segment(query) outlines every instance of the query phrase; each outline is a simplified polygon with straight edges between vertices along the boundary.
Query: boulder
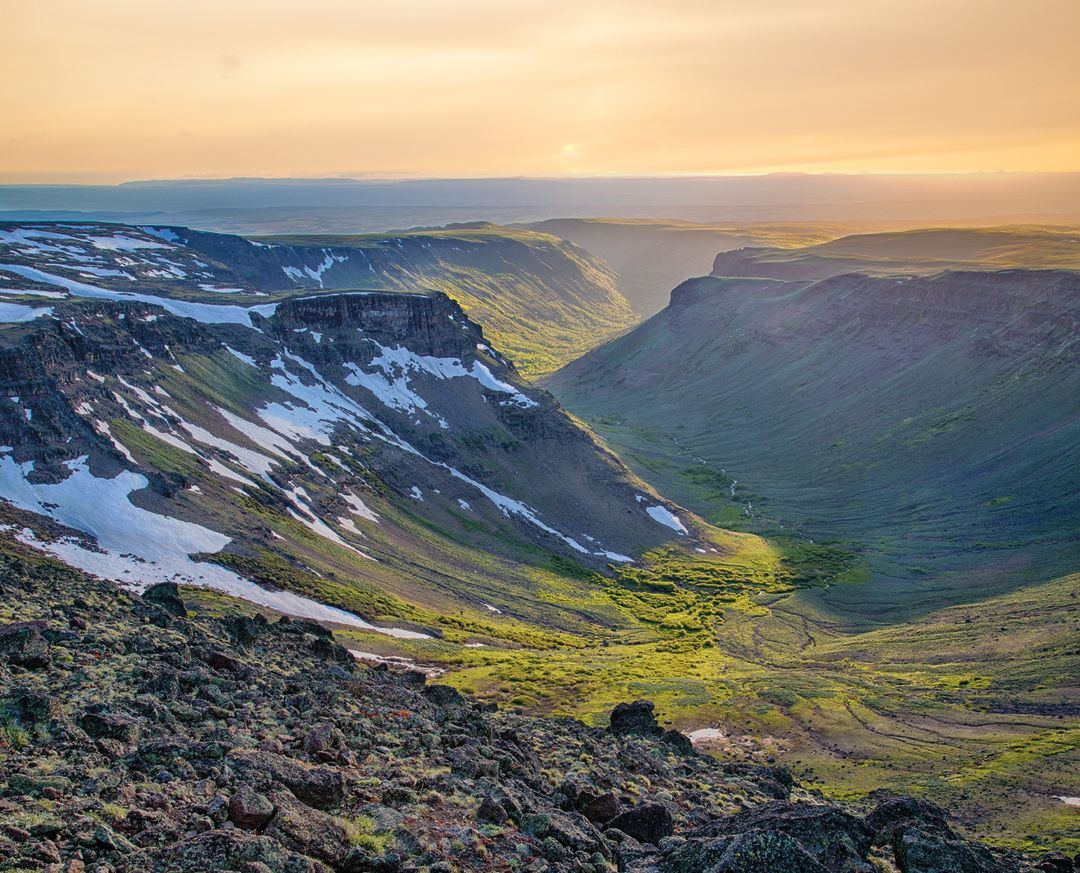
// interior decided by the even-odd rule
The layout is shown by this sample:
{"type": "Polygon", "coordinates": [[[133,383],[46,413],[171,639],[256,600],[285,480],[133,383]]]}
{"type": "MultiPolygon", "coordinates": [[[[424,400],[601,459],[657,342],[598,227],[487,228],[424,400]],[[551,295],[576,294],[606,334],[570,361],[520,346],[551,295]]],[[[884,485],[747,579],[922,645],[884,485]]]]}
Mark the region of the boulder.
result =
{"type": "Polygon", "coordinates": [[[878,791],[870,795],[879,802],[864,820],[874,833],[874,844],[881,846],[893,846],[897,833],[907,828],[914,828],[930,834],[951,838],[956,836],[949,826],[944,810],[931,802],[921,799],[893,794],[886,791],[878,791]]]}
{"type": "Polygon", "coordinates": [[[477,817],[480,821],[500,824],[507,820],[508,816],[505,810],[492,795],[488,794],[482,800],[477,812],[477,817]]]}
{"type": "Polygon", "coordinates": [[[0,660],[12,665],[34,670],[45,668],[51,663],[51,654],[49,645],[43,634],[47,626],[44,622],[36,621],[34,622],[22,622],[0,626],[0,660]]]}
{"type": "Polygon", "coordinates": [[[581,810],[582,814],[591,822],[600,824],[608,822],[619,814],[621,810],[621,805],[615,794],[610,791],[593,798],[584,804],[581,810]]]}
{"type": "Polygon", "coordinates": [[[716,865],[710,868],[710,873],[796,873],[831,873],[845,868],[824,866],[805,850],[803,846],[788,834],[772,831],[755,830],[740,835],[734,838],[724,851],[716,865]]]}
{"type": "Polygon", "coordinates": [[[267,870],[294,873],[323,873],[324,867],[299,853],[289,850],[270,837],[256,835],[237,830],[216,829],[177,842],[162,851],[154,868],[172,871],[251,871],[263,869],[254,865],[262,865],[267,870]]]}
{"type": "Polygon", "coordinates": [[[305,803],[320,809],[329,809],[340,804],[344,794],[345,784],[341,771],[334,767],[309,765],[286,756],[260,750],[233,750],[228,757],[228,762],[236,771],[239,778],[258,790],[269,791],[283,785],[305,803]]]}
{"type": "Polygon", "coordinates": [[[241,673],[244,669],[244,665],[238,658],[226,652],[217,650],[213,650],[206,656],[206,661],[209,666],[219,671],[235,673],[241,673]]]}
{"type": "Polygon", "coordinates": [[[1017,873],[1018,865],[995,857],[986,847],[976,843],[924,831],[914,827],[906,827],[897,831],[894,838],[894,850],[896,863],[901,873],[1017,873]]]}
{"type": "Polygon", "coordinates": [[[661,738],[661,741],[672,748],[677,754],[684,756],[690,756],[698,754],[693,744],[689,737],[679,731],[671,729],[664,732],[661,738]]]}
{"type": "Polygon", "coordinates": [[[666,806],[658,803],[646,803],[631,808],[614,817],[607,823],[608,827],[617,829],[641,842],[656,845],[662,838],[673,834],[674,829],[672,815],[666,806]]]}
{"type": "Polygon", "coordinates": [[[301,802],[289,792],[280,791],[271,793],[269,800],[275,809],[274,815],[265,828],[265,834],[275,839],[287,848],[321,860],[335,866],[340,864],[349,852],[350,846],[349,835],[344,826],[334,818],[301,802]]]}
{"type": "Polygon", "coordinates": [[[780,801],[766,804],[744,812],[712,821],[693,830],[688,836],[711,838],[737,835],[754,831],[764,831],[786,834],[799,843],[802,848],[820,864],[831,870],[858,869],[866,857],[872,844],[873,830],[861,820],[832,805],[780,801]]]}
{"type": "Polygon", "coordinates": [[[266,796],[246,787],[241,787],[231,798],[228,805],[228,819],[239,827],[247,829],[257,829],[263,826],[271,817],[275,810],[273,803],[266,796]]]}
{"type": "Polygon", "coordinates": [[[96,704],[89,707],[79,720],[79,724],[86,733],[95,738],[106,738],[130,745],[138,741],[141,734],[141,726],[138,720],[125,713],[109,710],[104,704],[96,704]]]}
{"type": "Polygon", "coordinates": [[[618,704],[611,713],[608,731],[614,734],[622,736],[631,735],[660,737],[665,732],[660,727],[654,715],[654,704],[649,701],[640,700],[635,702],[618,704]]]}
{"type": "Polygon", "coordinates": [[[184,602],[180,596],[178,586],[173,583],[165,582],[151,586],[143,592],[142,596],[144,600],[157,606],[174,616],[182,618],[188,615],[184,602]]]}

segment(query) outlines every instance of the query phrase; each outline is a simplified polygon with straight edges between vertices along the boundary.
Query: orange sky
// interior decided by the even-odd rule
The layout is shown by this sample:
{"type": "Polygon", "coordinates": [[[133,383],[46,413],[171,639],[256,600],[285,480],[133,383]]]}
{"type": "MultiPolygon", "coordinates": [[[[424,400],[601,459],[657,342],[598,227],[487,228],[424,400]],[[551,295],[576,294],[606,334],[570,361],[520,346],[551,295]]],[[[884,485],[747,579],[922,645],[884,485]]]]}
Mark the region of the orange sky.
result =
{"type": "Polygon", "coordinates": [[[5,40],[0,56],[0,181],[95,182],[198,176],[464,176],[819,171],[1080,170],[1080,2],[1076,0],[408,0],[179,0],[0,0],[5,40]]]}

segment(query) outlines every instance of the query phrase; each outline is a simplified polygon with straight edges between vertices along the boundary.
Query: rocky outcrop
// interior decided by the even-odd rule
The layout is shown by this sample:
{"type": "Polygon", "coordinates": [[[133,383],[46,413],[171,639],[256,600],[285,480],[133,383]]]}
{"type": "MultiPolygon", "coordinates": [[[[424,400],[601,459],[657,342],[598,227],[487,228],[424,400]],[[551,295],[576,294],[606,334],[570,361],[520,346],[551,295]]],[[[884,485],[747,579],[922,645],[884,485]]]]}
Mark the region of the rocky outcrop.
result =
{"type": "Polygon", "coordinates": [[[308,622],[211,616],[182,606],[184,589],[137,598],[47,561],[13,558],[8,544],[0,558],[0,603],[18,604],[17,627],[39,629],[46,614],[52,657],[47,663],[9,661],[0,707],[7,720],[0,736],[0,870],[99,871],[351,873],[519,869],[557,873],[605,873],[614,869],[644,873],[867,873],[870,861],[908,873],[1035,870],[1033,864],[966,840],[951,828],[943,811],[924,801],[881,794],[870,809],[847,809],[786,783],[792,799],[774,800],[781,775],[764,768],[679,753],[659,732],[647,700],[616,708],[609,731],[565,719],[551,720],[494,712],[445,686],[426,686],[418,674],[355,667],[324,656],[316,643],[334,645],[327,630],[308,622]]]}

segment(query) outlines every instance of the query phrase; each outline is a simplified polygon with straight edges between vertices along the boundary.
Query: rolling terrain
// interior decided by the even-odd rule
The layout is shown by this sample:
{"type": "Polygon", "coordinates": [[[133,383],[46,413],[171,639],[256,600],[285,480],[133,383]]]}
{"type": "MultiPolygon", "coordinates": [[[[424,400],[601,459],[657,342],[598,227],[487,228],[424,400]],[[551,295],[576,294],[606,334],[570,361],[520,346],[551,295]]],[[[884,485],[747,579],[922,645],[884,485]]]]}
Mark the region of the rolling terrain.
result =
{"type": "Polygon", "coordinates": [[[442,291],[457,300],[528,377],[542,377],[637,322],[607,265],[581,248],[549,234],[481,224],[398,233],[355,236],[319,236],[263,237],[258,240],[286,262],[295,250],[306,264],[291,274],[297,282],[313,284],[311,273],[318,273],[318,288],[354,287],[442,291]],[[303,252],[318,248],[314,267],[303,252]]]}
{"type": "MultiPolygon", "coordinates": [[[[713,730],[701,742],[750,765],[791,764],[810,787],[856,799],[886,782],[948,799],[961,814],[960,830],[1026,850],[1080,849],[1075,820],[1055,795],[1075,793],[1059,779],[1076,757],[1077,737],[1062,720],[1075,714],[1077,576],[1000,596],[971,615],[926,602],[908,632],[836,615],[839,606],[882,595],[875,555],[850,543],[821,543],[743,514],[747,492],[723,473],[671,475],[668,460],[619,447],[634,467],[673,490],[658,492],[542,390],[525,382],[504,352],[454,299],[429,287],[411,288],[394,250],[460,247],[483,228],[366,240],[242,240],[175,228],[68,225],[4,225],[0,269],[0,542],[17,567],[51,567],[53,558],[139,593],[154,584],[180,583],[190,607],[205,615],[291,616],[322,621],[359,661],[416,669],[514,714],[570,715],[603,727],[614,705],[638,698],[654,700],[664,727],[713,730]],[[1006,790],[1015,805],[989,802],[1006,790]]],[[[1042,322],[1035,319],[974,349],[1022,348],[1042,322]]],[[[715,299],[712,279],[685,289],[691,309],[715,299]]],[[[536,254],[536,281],[555,287],[552,262],[536,254]]],[[[1053,523],[1073,510],[1066,499],[1039,509],[1053,523]]],[[[631,340],[669,316],[671,308],[597,354],[631,340]]],[[[925,575],[907,572],[908,589],[936,594],[925,575]]],[[[1008,514],[1009,536],[1035,534],[1008,514]]],[[[701,309],[686,330],[715,327],[701,309]]],[[[662,349],[677,350],[679,334],[669,334],[662,349]]],[[[907,571],[903,553],[886,562],[907,571]]],[[[643,428],[642,445],[661,445],[643,428]]],[[[598,432],[619,434],[594,418],[598,432]]]]}

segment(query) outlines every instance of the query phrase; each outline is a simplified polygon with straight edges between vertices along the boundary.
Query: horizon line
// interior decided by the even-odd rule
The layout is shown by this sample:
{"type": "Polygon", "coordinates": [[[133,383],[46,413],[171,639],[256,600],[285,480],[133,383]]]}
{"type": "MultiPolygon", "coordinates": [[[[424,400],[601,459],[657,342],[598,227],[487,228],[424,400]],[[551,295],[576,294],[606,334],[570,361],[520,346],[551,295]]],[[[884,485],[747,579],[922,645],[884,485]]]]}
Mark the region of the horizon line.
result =
{"type": "Polygon", "coordinates": [[[239,175],[136,178],[110,182],[74,181],[0,181],[0,188],[28,187],[44,188],[87,187],[118,187],[137,185],[196,183],[263,182],[341,183],[480,182],[672,181],[784,178],[857,178],[930,177],[945,178],[968,177],[1008,177],[1029,176],[1044,177],[1080,175],[1080,170],[998,170],[952,171],[941,170],[824,171],[781,170],[743,173],[733,172],[642,173],[551,175],[444,176],[397,175],[390,173],[384,175],[294,176],[253,176],[239,175]]]}

